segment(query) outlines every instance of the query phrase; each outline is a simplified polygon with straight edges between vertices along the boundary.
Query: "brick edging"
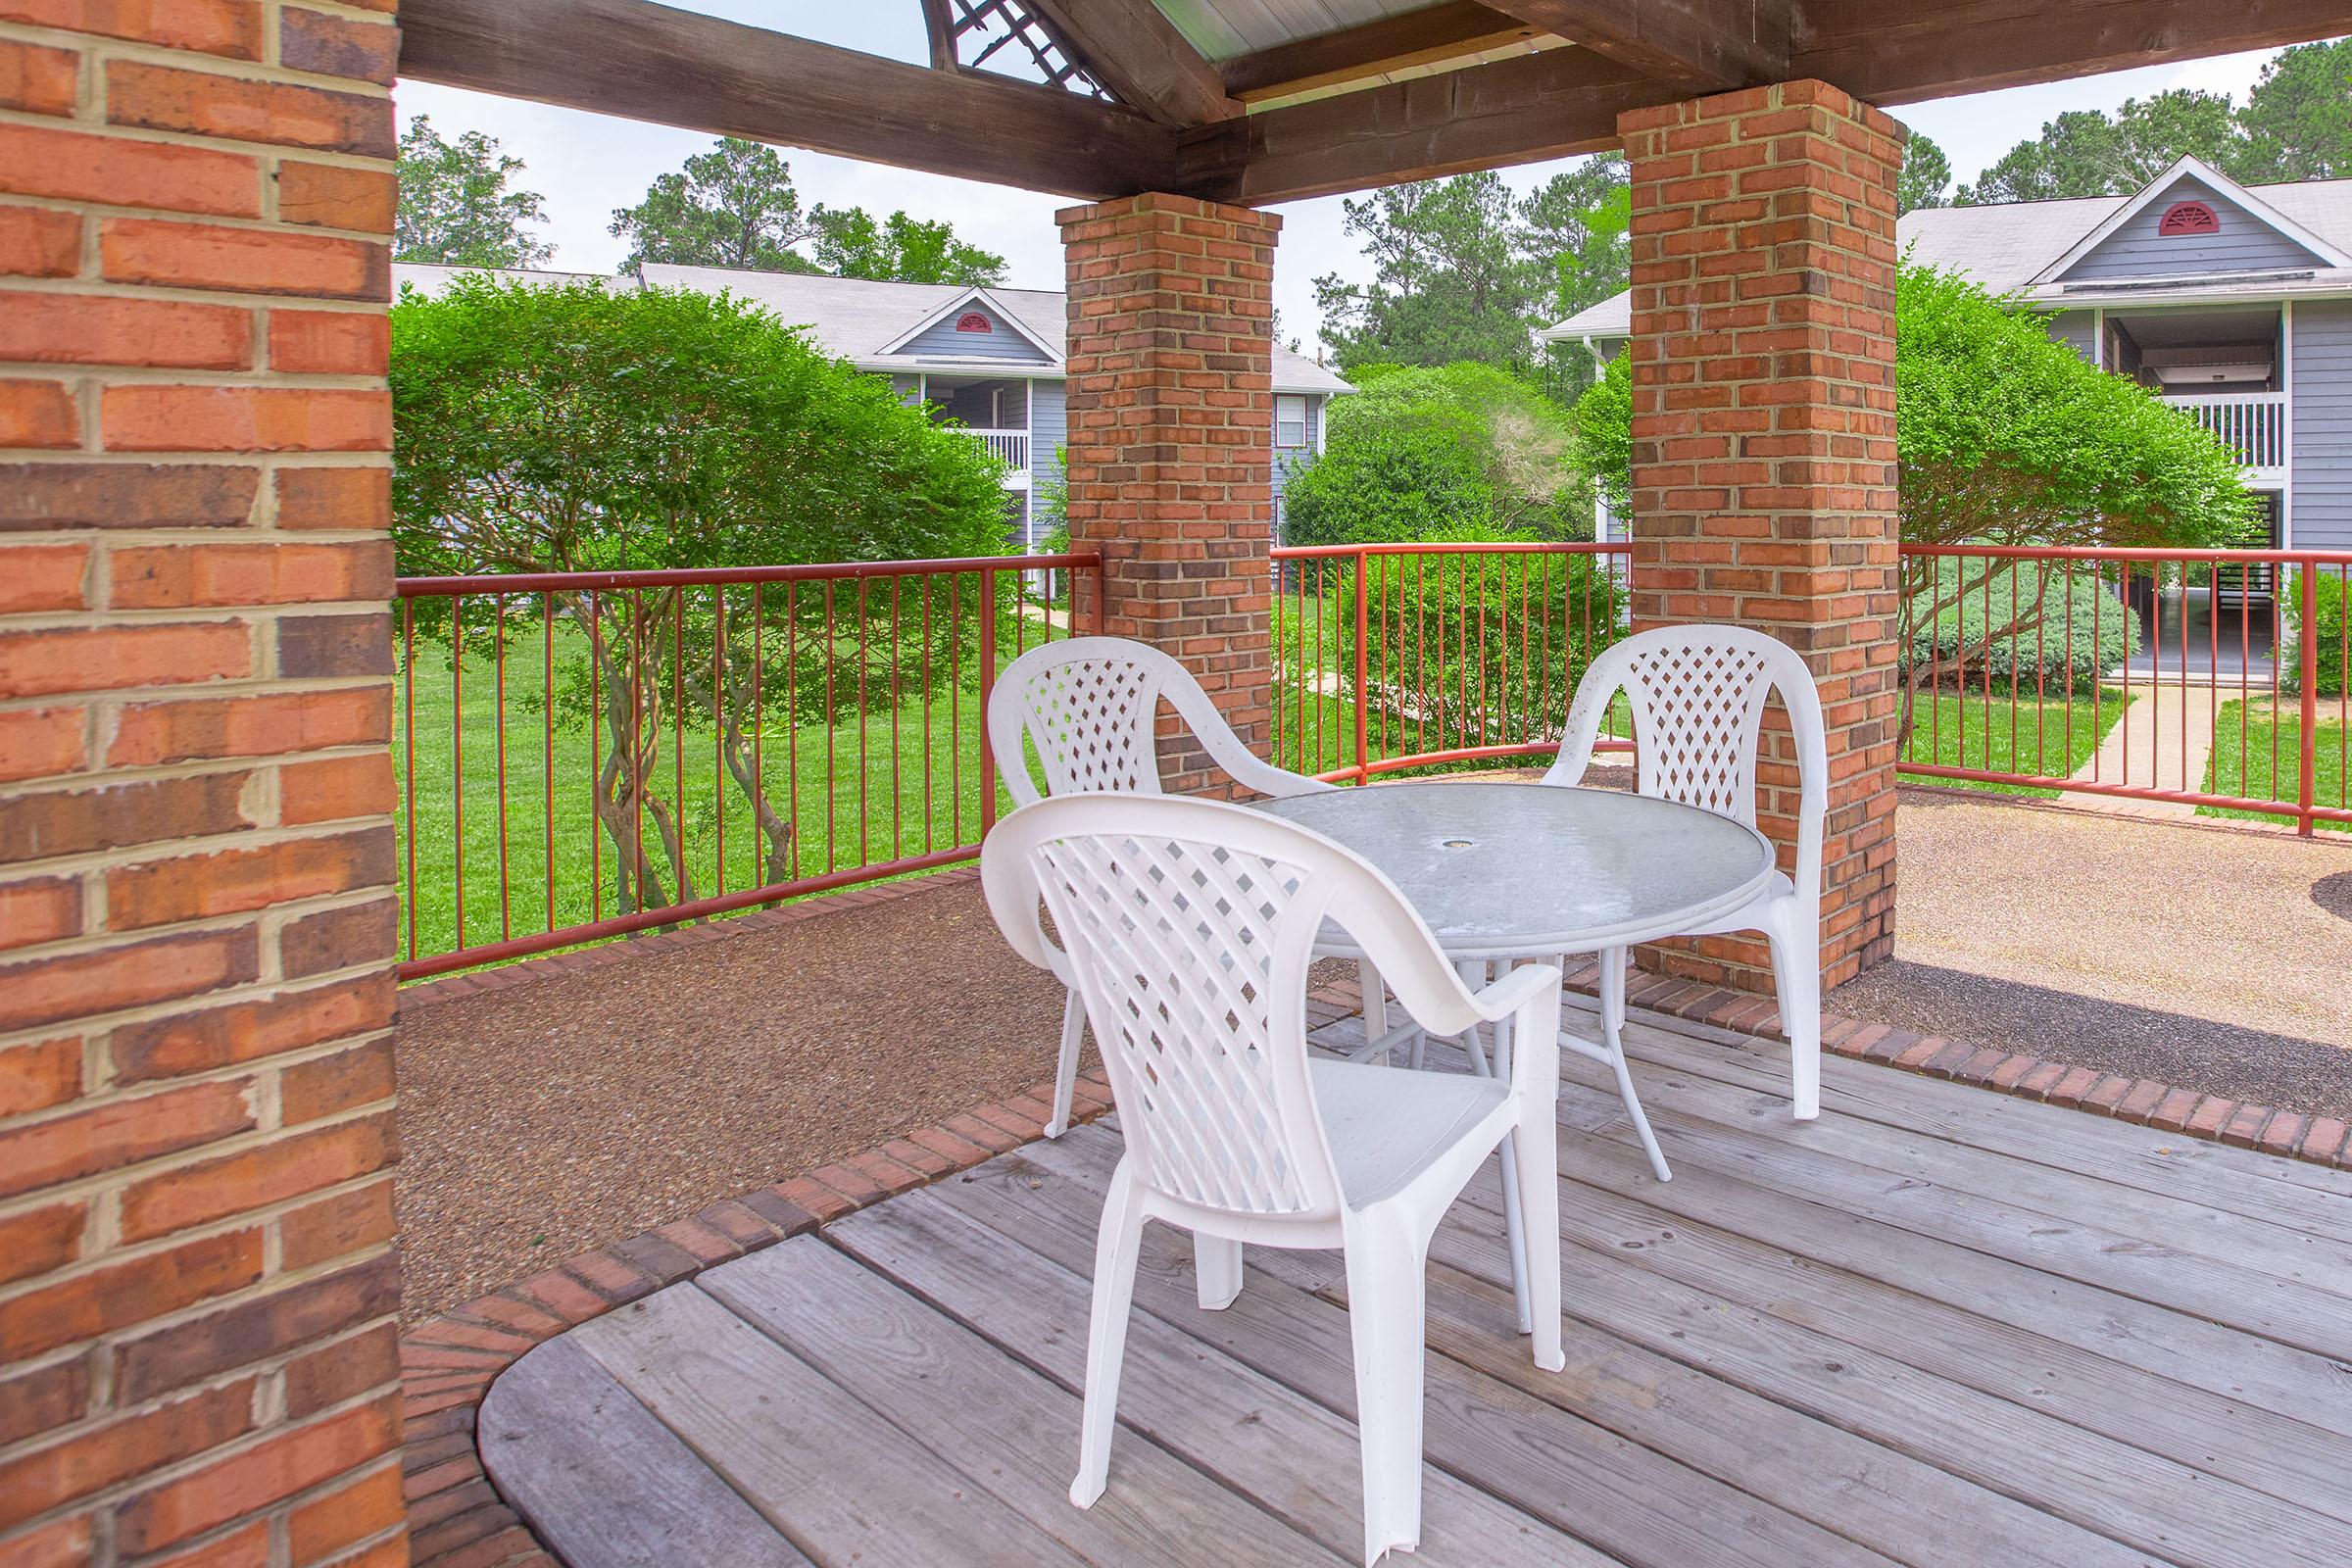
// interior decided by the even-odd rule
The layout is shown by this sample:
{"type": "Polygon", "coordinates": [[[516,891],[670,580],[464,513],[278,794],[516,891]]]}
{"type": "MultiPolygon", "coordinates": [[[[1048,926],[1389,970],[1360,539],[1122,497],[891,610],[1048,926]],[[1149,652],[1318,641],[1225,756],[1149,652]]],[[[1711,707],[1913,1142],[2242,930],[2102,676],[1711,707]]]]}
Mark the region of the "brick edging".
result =
{"type": "MultiPolygon", "coordinates": [[[[1951,1039],[1827,1012],[1823,1014],[1823,1049],[1829,1054],[1886,1064],[1991,1090],[2334,1168],[2352,1169],[2352,1124],[2342,1118],[2277,1109],[2148,1079],[2124,1077],[2094,1068],[1965,1044],[1951,1039]]],[[[1773,998],[1638,970],[1629,981],[1628,1005],[1765,1039],[1781,1039],[1773,998]]],[[[1596,995],[1598,965],[1586,962],[1566,975],[1568,987],[1585,995],[1596,995]]]]}
{"type": "Polygon", "coordinates": [[[793,902],[704,919],[688,925],[637,933],[592,946],[538,956],[494,968],[459,972],[406,984],[399,991],[399,1006],[405,1011],[503,990],[544,979],[571,976],[620,962],[764,931],[823,915],[891,901],[950,884],[975,882],[980,877],[977,864],[952,866],[890,881],[797,897],[793,902]]]}
{"type": "MultiPolygon", "coordinates": [[[[692,1216],[586,1253],[415,1325],[401,1337],[404,1465],[413,1568],[560,1568],[488,1477],[476,1444],[476,1412],[493,1380],[531,1348],[590,1319],[872,1203],[963,1171],[1040,1138],[1054,1088],[1049,1080],[1010,1100],[979,1105],[798,1177],[712,1204],[692,1216]]],[[[1077,1079],[1072,1121],[1091,1121],[1111,1109],[1108,1086],[1098,1071],[1077,1079]]]]}

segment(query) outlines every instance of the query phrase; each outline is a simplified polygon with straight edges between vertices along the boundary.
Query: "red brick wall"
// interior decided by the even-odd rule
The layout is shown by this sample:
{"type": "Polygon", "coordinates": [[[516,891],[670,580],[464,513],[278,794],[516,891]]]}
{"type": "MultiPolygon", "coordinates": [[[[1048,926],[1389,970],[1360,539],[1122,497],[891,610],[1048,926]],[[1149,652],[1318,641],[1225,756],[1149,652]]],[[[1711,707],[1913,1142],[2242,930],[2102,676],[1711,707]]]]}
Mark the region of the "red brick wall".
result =
{"type": "Polygon", "coordinates": [[[385,328],[396,33],[387,0],[308,8],[260,0],[0,0],[0,1560],[12,1564],[392,1564],[406,1561],[397,1469],[390,1017],[392,941],[385,328]]]}
{"type": "MultiPolygon", "coordinates": [[[[1895,184],[1904,130],[1884,114],[1820,81],[1800,81],[1632,113],[1620,119],[1633,179],[1634,612],[1639,624],[1705,620],[1764,627],[1802,652],[1820,683],[1829,726],[1832,783],[1825,852],[1824,978],[1832,985],[1886,957],[1892,944],[1896,618],[1893,336],[1895,184]]],[[[1707,980],[1754,986],[1762,979],[1760,946],[1728,939],[1662,956],[1667,967],[1707,980]]],[[[1778,713],[1766,739],[1767,829],[1792,854],[1795,774],[1778,713]]]]}
{"type": "MultiPolygon", "coordinates": [[[[1188,198],[1152,194],[1060,212],[1068,284],[1068,512],[1073,548],[1102,550],[1105,563],[1101,606],[1083,577],[1079,624],[1159,646],[1194,670],[1242,738],[1263,753],[1271,726],[1270,587],[1272,406],[1272,263],[1280,218],[1188,198]]],[[[1163,751],[1163,775],[1173,789],[1209,783],[1206,759],[1185,747],[1163,751]]]]}

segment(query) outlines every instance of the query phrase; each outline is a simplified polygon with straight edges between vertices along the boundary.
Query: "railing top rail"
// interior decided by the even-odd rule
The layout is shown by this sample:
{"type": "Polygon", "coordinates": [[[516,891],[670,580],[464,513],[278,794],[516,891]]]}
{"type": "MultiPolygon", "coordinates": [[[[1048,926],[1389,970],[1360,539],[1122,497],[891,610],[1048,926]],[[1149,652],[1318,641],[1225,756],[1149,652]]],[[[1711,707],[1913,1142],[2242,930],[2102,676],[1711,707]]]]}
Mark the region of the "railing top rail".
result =
{"type": "Polygon", "coordinates": [[[408,577],[397,579],[397,597],[407,598],[477,593],[526,593],[576,590],[610,590],[788,581],[838,580],[976,571],[988,569],[1027,571],[1051,568],[1100,570],[1102,559],[1095,552],[1019,555],[887,562],[581,572],[553,572],[408,577]]]}
{"type": "Polygon", "coordinates": [[[2222,402],[2270,403],[2283,403],[2286,397],[2285,391],[2219,392],[2190,391],[2160,393],[2159,397],[2167,401],[2215,403],[2222,402]]]}
{"type": "Polygon", "coordinates": [[[2115,563],[2189,563],[2226,564],[2352,565],[2352,550],[2320,551],[2233,549],[2168,549],[1903,544],[1902,555],[1937,558],[2058,560],[2115,563]]]}
{"type": "Polygon", "coordinates": [[[1338,545],[1314,547],[1276,547],[1270,552],[1274,560],[1341,559],[1363,555],[1497,554],[1630,554],[1631,543],[1581,541],[1476,542],[1427,541],[1356,545],[1338,545]]]}

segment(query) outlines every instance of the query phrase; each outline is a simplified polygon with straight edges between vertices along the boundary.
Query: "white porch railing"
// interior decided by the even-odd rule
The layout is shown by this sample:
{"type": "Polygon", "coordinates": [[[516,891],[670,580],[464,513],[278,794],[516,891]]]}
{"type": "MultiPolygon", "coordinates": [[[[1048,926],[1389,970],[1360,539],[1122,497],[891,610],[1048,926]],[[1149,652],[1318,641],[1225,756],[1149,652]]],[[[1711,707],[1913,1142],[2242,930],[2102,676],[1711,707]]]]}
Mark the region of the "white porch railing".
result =
{"type": "Polygon", "coordinates": [[[2281,392],[2167,395],[2165,401],[2195,416],[2201,424],[2237,455],[2241,465],[2254,469],[2285,469],[2289,460],[2287,396],[2281,392]]]}
{"type": "Polygon", "coordinates": [[[1015,473],[1025,473],[1029,467],[1030,438],[1027,431],[949,426],[982,442],[990,452],[1003,459],[1015,473]]]}

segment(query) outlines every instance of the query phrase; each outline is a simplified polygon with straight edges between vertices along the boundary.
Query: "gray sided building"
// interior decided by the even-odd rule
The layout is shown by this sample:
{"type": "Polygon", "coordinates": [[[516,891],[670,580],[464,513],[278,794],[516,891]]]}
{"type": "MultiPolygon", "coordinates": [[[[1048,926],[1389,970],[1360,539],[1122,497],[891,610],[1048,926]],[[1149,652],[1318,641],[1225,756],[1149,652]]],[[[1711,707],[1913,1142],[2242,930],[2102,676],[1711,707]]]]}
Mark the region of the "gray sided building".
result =
{"type": "MultiPolygon", "coordinates": [[[[1897,238],[1912,261],[1963,273],[1995,293],[2015,293],[2047,318],[2050,333],[2101,368],[2133,379],[2194,416],[2239,456],[2249,486],[2268,499],[2267,537],[2246,544],[2317,550],[2352,549],[2352,179],[2243,187],[2195,159],[2183,159],[2133,196],[1913,211],[1900,220],[1897,238]]],[[[1620,294],[1544,331],[1547,342],[1586,345],[1603,359],[1616,353],[1630,334],[1629,296],[1620,294]]]]}

